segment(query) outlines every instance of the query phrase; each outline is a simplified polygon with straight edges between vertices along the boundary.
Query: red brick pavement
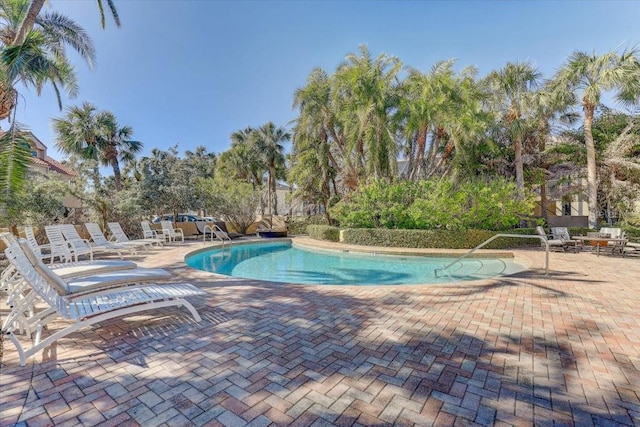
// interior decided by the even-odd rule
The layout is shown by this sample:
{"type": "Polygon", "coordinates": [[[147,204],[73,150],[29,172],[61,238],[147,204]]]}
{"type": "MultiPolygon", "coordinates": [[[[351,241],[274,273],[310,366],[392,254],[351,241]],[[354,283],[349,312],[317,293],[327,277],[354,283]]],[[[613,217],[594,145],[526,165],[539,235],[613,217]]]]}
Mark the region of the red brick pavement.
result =
{"type": "Polygon", "coordinates": [[[204,287],[209,296],[194,301],[204,320],[196,324],[186,311],[175,308],[112,320],[68,336],[21,368],[11,342],[5,341],[0,377],[0,425],[139,425],[143,426],[204,425],[208,426],[327,425],[640,425],[640,259],[600,257],[587,253],[551,253],[551,276],[541,277],[542,255],[541,251],[514,251],[534,269],[517,276],[456,285],[369,287],[304,286],[228,280],[184,267],[181,256],[203,244],[193,242],[183,246],[177,244],[141,260],[143,265],[168,267],[180,278],[204,287]]]}

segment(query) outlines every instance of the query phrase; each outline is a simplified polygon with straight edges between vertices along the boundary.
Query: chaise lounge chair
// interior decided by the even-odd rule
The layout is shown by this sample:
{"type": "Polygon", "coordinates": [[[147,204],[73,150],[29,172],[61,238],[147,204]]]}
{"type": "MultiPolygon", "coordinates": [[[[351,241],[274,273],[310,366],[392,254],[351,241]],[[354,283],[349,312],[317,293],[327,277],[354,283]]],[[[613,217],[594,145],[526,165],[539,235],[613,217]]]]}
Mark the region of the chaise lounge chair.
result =
{"type": "Polygon", "coordinates": [[[108,222],[107,224],[109,228],[111,233],[115,239],[117,243],[137,243],[143,246],[148,246],[152,249],[154,244],[159,246],[163,246],[163,240],[157,238],[149,238],[137,239],[133,240],[128,237],[118,222],[108,222]]]}
{"type": "Polygon", "coordinates": [[[184,241],[184,234],[181,228],[174,228],[172,222],[167,220],[162,220],[161,225],[164,237],[170,242],[176,241],[177,238],[180,238],[183,243],[184,241]]]}
{"type": "Polygon", "coordinates": [[[162,229],[153,229],[149,221],[141,221],[141,225],[143,232],[143,237],[146,239],[153,239],[161,241],[163,243],[167,241],[162,229]]]}
{"type": "MultiPolygon", "coordinates": [[[[93,247],[102,250],[108,250],[117,252],[122,259],[122,251],[129,251],[129,255],[135,255],[138,249],[142,249],[140,244],[126,244],[110,242],[105,236],[97,223],[85,223],[85,227],[89,234],[94,244],[93,247]]],[[[142,247],[146,246],[144,243],[142,247]]],[[[64,237],[67,237],[66,233],[64,237]]]]}
{"type": "Polygon", "coordinates": [[[72,293],[62,294],[60,289],[64,289],[66,282],[58,280],[41,261],[37,265],[32,264],[18,242],[14,242],[4,251],[8,259],[29,286],[49,307],[29,319],[35,327],[36,333],[30,348],[25,349],[11,329],[6,331],[9,339],[17,347],[21,366],[25,366],[27,359],[58,340],[86,326],[92,325],[109,319],[153,309],[171,306],[183,306],[188,309],[198,323],[201,319],[194,307],[185,298],[204,294],[204,292],[190,284],[138,285],[97,290],[79,295],[72,293]],[[42,329],[59,317],[72,323],[42,339],[42,329]]]}

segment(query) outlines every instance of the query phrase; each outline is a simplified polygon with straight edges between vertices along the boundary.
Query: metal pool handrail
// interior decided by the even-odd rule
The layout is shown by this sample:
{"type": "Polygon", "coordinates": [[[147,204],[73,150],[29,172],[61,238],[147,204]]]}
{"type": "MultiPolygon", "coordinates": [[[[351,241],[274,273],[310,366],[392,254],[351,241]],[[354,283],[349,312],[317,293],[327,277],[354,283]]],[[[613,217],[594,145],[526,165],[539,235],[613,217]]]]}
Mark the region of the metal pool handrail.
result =
{"type": "Polygon", "coordinates": [[[492,241],[500,237],[530,238],[535,238],[541,240],[545,245],[545,276],[548,276],[549,268],[549,245],[548,241],[545,237],[538,235],[530,235],[508,234],[496,234],[483,242],[474,248],[465,253],[464,255],[456,259],[440,269],[435,269],[434,272],[437,278],[437,272],[446,270],[456,263],[467,257],[476,251],[492,241]]]}

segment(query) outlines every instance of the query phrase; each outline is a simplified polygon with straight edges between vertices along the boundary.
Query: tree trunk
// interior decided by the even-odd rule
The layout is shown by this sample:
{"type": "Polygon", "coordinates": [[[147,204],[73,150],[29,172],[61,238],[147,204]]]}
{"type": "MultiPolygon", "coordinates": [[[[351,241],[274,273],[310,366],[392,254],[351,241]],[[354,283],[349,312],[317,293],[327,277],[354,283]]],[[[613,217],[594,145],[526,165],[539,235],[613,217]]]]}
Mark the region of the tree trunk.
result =
{"type": "Polygon", "coordinates": [[[115,158],[111,160],[111,163],[114,174],[114,180],[116,192],[120,192],[122,189],[122,184],[121,173],[119,165],[117,158],[115,158]]]}
{"type": "Polygon", "coordinates": [[[275,163],[272,159],[269,169],[269,188],[271,200],[271,208],[270,215],[278,215],[277,201],[276,184],[276,172],[275,163]]]}
{"type": "Polygon", "coordinates": [[[17,91],[5,81],[0,84],[0,121],[9,118],[16,104],[17,96],[17,91]]]}
{"type": "Polygon", "coordinates": [[[514,163],[515,167],[516,183],[518,199],[523,201],[524,197],[524,181],[523,170],[522,147],[522,140],[521,136],[516,136],[514,139],[514,146],[515,156],[514,163]]]}
{"type": "Polygon", "coordinates": [[[588,215],[588,225],[590,229],[594,229],[598,227],[598,217],[597,182],[596,159],[595,145],[593,140],[592,127],[595,105],[584,103],[583,108],[585,114],[584,123],[584,134],[587,153],[587,183],[588,205],[589,210],[588,215]]]}
{"type": "Polygon", "coordinates": [[[33,28],[36,19],[42,8],[44,4],[45,0],[31,0],[28,10],[23,20],[20,24],[18,31],[11,45],[14,46],[20,45],[24,43],[27,33],[33,28]]]}
{"type": "Polygon", "coordinates": [[[414,166],[410,172],[410,180],[417,182],[423,175],[424,157],[426,146],[427,133],[428,127],[424,127],[419,129],[417,137],[417,142],[416,157],[414,166]]]}
{"type": "Polygon", "coordinates": [[[545,222],[545,224],[548,224],[548,219],[546,203],[547,205],[547,180],[546,169],[544,175],[540,188],[541,211],[541,213],[542,217],[545,222]]]}

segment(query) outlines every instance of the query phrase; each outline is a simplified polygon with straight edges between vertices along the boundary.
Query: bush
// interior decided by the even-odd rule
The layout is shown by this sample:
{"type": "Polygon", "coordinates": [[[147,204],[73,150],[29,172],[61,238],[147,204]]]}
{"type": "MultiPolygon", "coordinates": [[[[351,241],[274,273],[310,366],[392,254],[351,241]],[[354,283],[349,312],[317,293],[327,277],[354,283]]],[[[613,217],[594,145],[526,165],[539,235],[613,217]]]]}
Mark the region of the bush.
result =
{"type": "MultiPolygon", "coordinates": [[[[343,243],[359,245],[418,248],[467,249],[473,248],[498,233],[494,231],[472,229],[468,230],[411,230],[363,229],[343,229],[343,243]]],[[[524,238],[509,238],[503,237],[495,240],[483,248],[492,249],[502,249],[526,246],[540,246],[540,241],[536,239],[524,238]]],[[[536,234],[536,229],[524,229],[510,230],[506,231],[507,234],[515,234],[532,235],[536,234]]]]}
{"type": "Polygon", "coordinates": [[[355,228],[439,229],[456,230],[473,229],[496,230],[508,230],[518,225],[522,215],[532,211],[531,200],[518,201],[516,187],[512,182],[502,179],[497,179],[492,181],[476,180],[455,185],[447,181],[427,180],[417,183],[402,181],[391,183],[380,181],[362,187],[356,192],[347,196],[331,209],[331,213],[343,226],[355,228]]]}
{"type": "Polygon", "coordinates": [[[340,229],[336,227],[325,225],[309,225],[306,230],[309,236],[315,239],[331,241],[338,242],[340,237],[340,229]]]}
{"type": "Polygon", "coordinates": [[[294,235],[307,233],[307,227],[310,225],[328,225],[327,221],[325,216],[315,215],[317,216],[301,216],[291,217],[288,222],[288,227],[289,233],[294,235]]]}

